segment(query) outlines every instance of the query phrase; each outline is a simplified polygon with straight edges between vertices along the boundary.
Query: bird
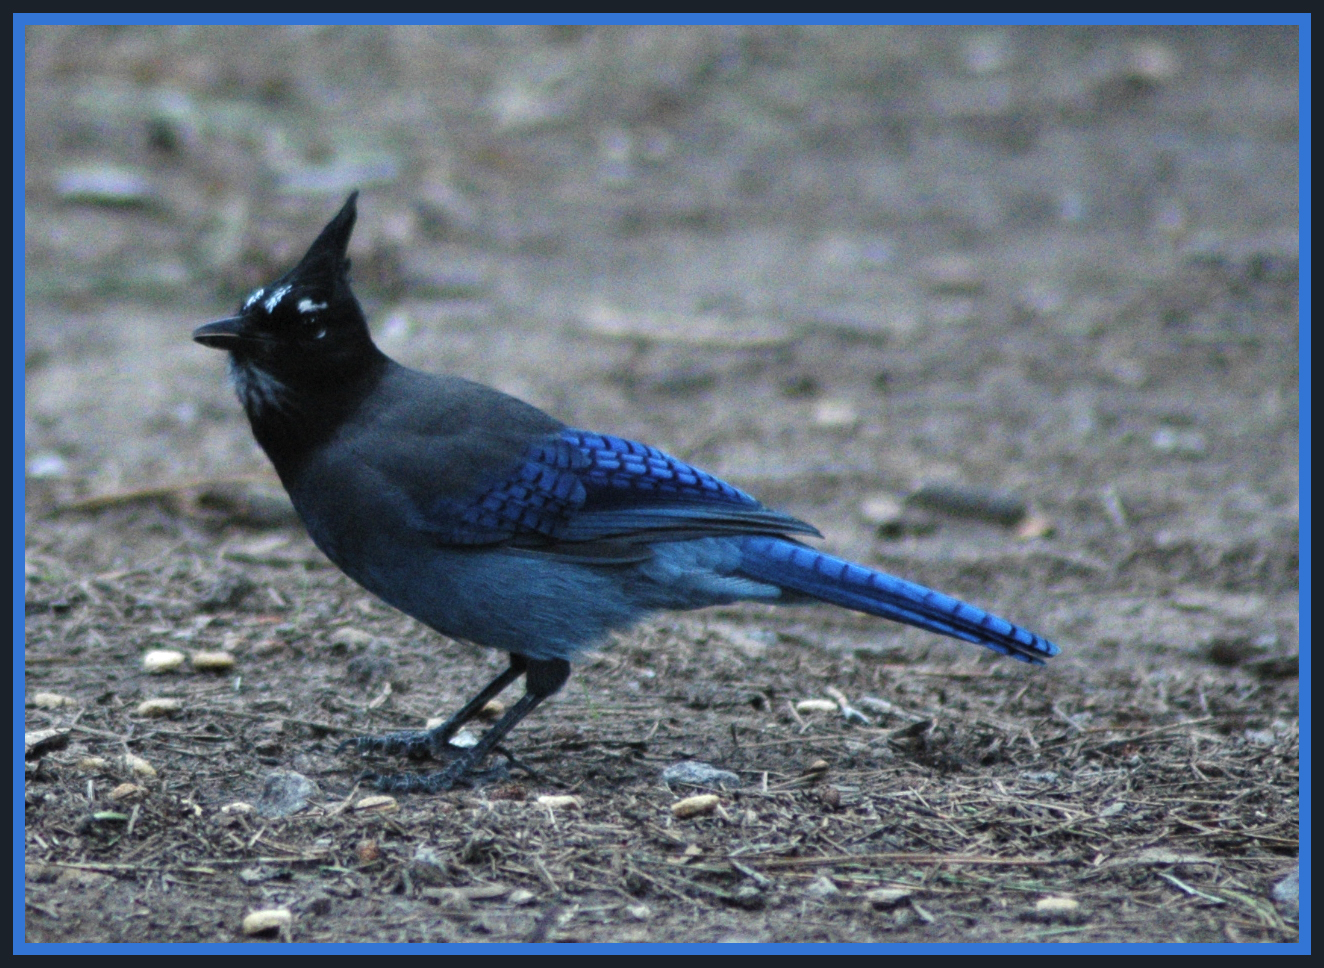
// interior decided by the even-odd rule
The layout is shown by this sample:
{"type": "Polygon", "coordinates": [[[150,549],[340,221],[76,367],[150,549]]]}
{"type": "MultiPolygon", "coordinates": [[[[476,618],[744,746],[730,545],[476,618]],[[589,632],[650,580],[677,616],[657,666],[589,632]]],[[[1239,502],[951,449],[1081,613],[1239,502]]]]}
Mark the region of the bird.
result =
{"type": "Polygon", "coordinates": [[[196,343],[228,352],[229,375],[257,442],[270,460],[314,544],[349,577],[382,600],[441,634],[509,653],[509,665],[453,716],[433,729],[357,737],[342,744],[361,753],[435,759],[446,764],[439,772],[364,774],[381,791],[435,793],[473,782],[482,763],[515,726],[568,681],[572,659],[651,614],[747,601],[788,604],[826,602],[986,647],[1038,666],[1061,650],[1049,640],[956,598],[816,550],[804,542],[822,535],[810,524],[765,506],[746,492],[660,449],[622,437],[575,428],[503,392],[459,377],[424,373],[394,362],[378,348],[350,283],[348,249],[357,214],[355,190],[291,271],[248,295],[235,315],[194,329],[196,343]],[[463,753],[449,741],[494,698],[522,675],[525,692],[463,753]]]}

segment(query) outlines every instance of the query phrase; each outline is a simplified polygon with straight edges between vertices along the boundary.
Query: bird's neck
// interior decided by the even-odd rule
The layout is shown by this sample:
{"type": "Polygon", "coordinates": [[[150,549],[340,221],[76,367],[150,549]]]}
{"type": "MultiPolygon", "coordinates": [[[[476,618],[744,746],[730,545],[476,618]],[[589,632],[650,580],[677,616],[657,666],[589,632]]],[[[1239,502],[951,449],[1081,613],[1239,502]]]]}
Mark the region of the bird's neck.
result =
{"type": "Polygon", "coordinates": [[[341,426],[352,417],[380,382],[389,368],[396,365],[373,347],[373,352],[352,368],[332,374],[321,372],[313,379],[283,379],[265,372],[234,366],[234,381],[256,439],[287,486],[316,447],[332,437],[341,426]]]}

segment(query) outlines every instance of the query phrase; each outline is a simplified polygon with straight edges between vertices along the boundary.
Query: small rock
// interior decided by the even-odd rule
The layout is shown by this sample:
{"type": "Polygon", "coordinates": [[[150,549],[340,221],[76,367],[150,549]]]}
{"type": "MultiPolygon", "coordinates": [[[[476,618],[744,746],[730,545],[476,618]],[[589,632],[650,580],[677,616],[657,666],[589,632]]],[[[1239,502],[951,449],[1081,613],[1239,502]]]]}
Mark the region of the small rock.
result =
{"type": "Polygon", "coordinates": [[[374,638],[371,634],[352,627],[345,627],[336,630],[328,639],[330,645],[347,646],[363,646],[372,643],[374,638]]]}
{"type": "Polygon", "coordinates": [[[582,802],[579,797],[571,795],[541,795],[536,798],[536,803],[549,809],[567,809],[572,807],[577,808],[582,807],[582,802]]]}
{"type": "Polygon", "coordinates": [[[67,461],[59,455],[54,453],[43,453],[32,456],[27,468],[27,476],[35,479],[46,478],[62,478],[68,476],[69,470],[67,461]]]}
{"type": "Polygon", "coordinates": [[[302,774],[291,771],[275,771],[266,777],[262,794],[256,808],[259,814],[273,818],[279,818],[289,816],[304,808],[313,795],[320,793],[318,786],[302,774]]]}
{"type": "Polygon", "coordinates": [[[738,775],[729,771],[719,769],[709,764],[697,761],[688,760],[673,764],[664,769],[661,776],[662,781],[668,785],[681,784],[704,787],[729,788],[739,787],[740,783],[738,775]]]}
{"type": "Polygon", "coordinates": [[[884,492],[876,492],[866,497],[860,507],[860,514],[867,523],[877,526],[899,525],[903,516],[904,506],[902,500],[890,493],[884,492]]]}
{"type": "Polygon", "coordinates": [[[87,756],[79,759],[76,764],[77,769],[84,772],[96,772],[103,771],[109,767],[110,763],[106,758],[95,756],[87,756]]]}
{"type": "Polygon", "coordinates": [[[806,888],[806,892],[811,896],[816,898],[823,899],[836,895],[840,893],[838,888],[832,880],[825,876],[820,876],[806,888]]]}
{"type": "Polygon", "coordinates": [[[153,698],[141,702],[136,709],[136,714],[143,717],[158,718],[168,716],[178,712],[184,707],[181,700],[169,698],[153,698]]]}
{"type": "Polygon", "coordinates": [[[149,201],[151,196],[150,184],[145,176],[136,169],[106,165],[67,169],[56,177],[56,190],[61,199],[67,201],[92,203],[109,206],[131,206],[142,205],[149,201]]]}
{"type": "MultiPolygon", "coordinates": [[[[466,728],[462,728],[449,740],[448,745],[460,749],[468,749],[472,748],[478,744],[480,737],[476,734],[466,728]]],[[[441,723],[435,723],[437,724],[428,726],[429,729],[434,728],[441,723]]]]}
{"type": "Polygon", "coordinates": [[[242,929],[244,934],[252,936],[277,931],[285,931],[289,929],[292,923],[292,916],[290,910],[281,908],[255,911],[245,916],[242,923],[242,929]]]}
{"type": "Polygon", "coordinates": [[[499,700],[494,699],[488,701],[479,711],[477,715],[480,719],[491,721],[499,718],[505,711],[505,705],[499,700]]]}
{"type": "Polygon", "coordinates": [[[996,74],[1009,66],[1011,59],[1008,49],[1007,35],[1000,31],[987,31],[974,34],[966,37],[962,46],[966,69],[976,75],[996,74]]]}
{"type": "Polygon", "coordinates": [[[253,805],[245,801],[237,801],[226,805],[221,808],[221,813],[225,815],[247,814],[252,813],[255,809],[253,805]]]}
{"type": "Polygon", "coordinates": [[[1128,74],[1137,80],[1157,86],[1174,80],[1180,72],[1180,62],[1174,50],[1166,44],[1152,40],[1143,40],[1135,43],[1130,50],[1128,74]]]}
{"type": "Polygon", "coordinates": [[[174,650],[161,649],[148,651],[143,657],[142,664],[145,671],[151,674],[173,671],[182,667],[186,659],[184,653],[174,650]]]}
{"type": "Polygon", "coordinates": [[[1055,533],[1055,527],[1051,520],[1044,515],[1032,513],[1027,516],[1015,527],[1014,534],[1016,539],[1024,541],[1052,537],[1055,533]]]}
{"type": "Polygon", "coordinates": [[[252,886],[275,880],[288,878],[289,874],[288,869],[277,868],[264,865],[257,865],[239,870],[238,876],[242,883],[252,886]]]}
{"type": "Polygon", "coordinates": [[[827,699],[815,699],[803,699],[795,705],[796,712],[801,713],[829,712],[834,713],[838,712],[840,707],[837,702],[827,699]]]}
{"type": "Polygon", "coordinates": [[[192,657],[192,666],[199,671],[218,672],[226,671],[234,667],[236,661],[234,656],[226,651],[207,651],[195,653],[192,657]]]}
{"type": "Polygon", "coordinates": [[[673,804],[671,808],[674,817],[682,819],[712,813],[720,802],[719,796],[712,794],[702,794],[683,799],[673,804]]]}
{"type": "Polygon", "coordinates": [[[1078,902],[1073,899],[1064,897],[1050,896],[1038,900],[1034,905],[1032,911],[1026,913],[1031,920],[1049,922],[1076,923],[1083,919],[1083,913],[1078,902]]]}
{"type": "Polygon", "coordinates": [[[1162,427],[1154,432],[1151,442],[1153,448],[1157,451],[1185,457],[1199,457],[1204,455],[1207,449],[1206,437],[1200,431],[1162,427]]]}
{"type": "Polygon", "coordinates": [[[519,888],[511,892],[508,899],[509,903],[516,906],[523,906],[532,903],[536,900],[536,896],[533,892],[523,888],[519,888]]]}
{"type": "Polygon", "coordinates": [[[904,902],[912,896],[913,892],[908,889],[887,887],[889,888],[878,888],[867,891],[864,896],[865,901],[872,909],[881,910],[894,908],[904,902]]]}
{"type": "Polygon", "coordinates": [[[141,796],[147,792],[145,788],[137,784],[126,782],[118,785],[111,790],[109,794],[110,799],[116,801],[121,801],[134,798],[141,796]]]}
{"type": "Polygon", "coordinates": [[[1014,495],[947,484],[926,484],[908,496],[906,500],[907,505],[954,517],[981,520],[1009,527],[1018,524],[1025,518],[1028,509],[1024,501],[1014,495]]]}
{"type": "Polygon", "coordinates": [[[152,778],[157,776],[157,772],[150,762],[143,758],[132,754],[125,754],[123,758],[123,763],[126,769],[137,776],[147,778],[152,778]]]}
{"type": "Polygon", "coordinates": [[[1299,896],[1299,862],[1297,867],[1289,874],[1273,886],[1271,893],[1274,903],[1285,913],[1289,916],[1294,917],[1298,915],[1300,907],[1299,896]]]}
{"type": "Polygon", "coordinates": [[[816,426],[829,429],[850,429],[859,425],[861,418],[856,408],[849,401],[828,399],[820,401],[814,405],[812,420],[816,426]]]}
{"type": "Polygon", "coordinates": [[[358,861],[362,864],[370,864],[381,858],[381,851],[380,847],[376,841],[371,839],[363,839],[356,846],[356,854],[358,861]]]}
{"type": "Polygon", "coordinates": [[[75,700],[61,694],[50,692],[38,692],[31,698],[31,704],[35,707],[41,709],[54,709],[76,705],[75,700]]]}

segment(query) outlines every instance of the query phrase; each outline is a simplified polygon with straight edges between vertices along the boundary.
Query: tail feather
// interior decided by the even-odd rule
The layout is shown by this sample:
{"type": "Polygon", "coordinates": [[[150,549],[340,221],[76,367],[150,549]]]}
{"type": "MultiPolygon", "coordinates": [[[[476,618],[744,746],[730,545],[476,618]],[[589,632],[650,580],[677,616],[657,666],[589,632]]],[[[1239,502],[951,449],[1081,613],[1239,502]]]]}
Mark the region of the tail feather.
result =
{"type": "Polygon", "coordinates": [[[790,541],[757,535],[742,540],[741,574],[828,602],[981,645],[1029,664],[1043,664],[1045,658],[1057,655],[1061,649],[1049,640],[969,604],[923,586],[857,565],[790,541]]]}

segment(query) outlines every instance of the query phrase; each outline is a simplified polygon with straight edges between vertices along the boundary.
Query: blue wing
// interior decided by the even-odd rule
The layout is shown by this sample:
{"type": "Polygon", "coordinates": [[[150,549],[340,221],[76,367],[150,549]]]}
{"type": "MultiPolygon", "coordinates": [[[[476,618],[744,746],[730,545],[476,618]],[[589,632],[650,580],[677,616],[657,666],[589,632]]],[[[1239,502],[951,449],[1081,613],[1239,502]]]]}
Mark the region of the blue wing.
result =
{"type": "Polygon", "coordinates": [[[817,599],[982,645],[1025,662],[1039,664],[1060,651],[1052,642],[983,610],[928,588],[809,549],[789,535],[819,535],[811,525],[766,507],[741,490],[658,449],[629,440],[566,428],[529,444],[513,470],[466,500],[434,500],[426,509],[426,529],[447,544],[501,544],[512,550],[597,564],[639,563],[664,590],[652,607],[691,608],[748,598],[791,602],[817,599]]]}
{"type": "Polygon", "coordinates": [[[420,509],[430,531],[447,544],[486,544],[504,542],[573,554],[593,555],[605,552],[604,542],[620,545],[624,542],[732,534],[820,534],[812,525],[768,508],[743,491],[656,448],[621,438],[571,429],[532,442],[514,469],[469,500],[439,499],[420,509]],[[576,550],[574,544],[593,545],[576,550]]]}

